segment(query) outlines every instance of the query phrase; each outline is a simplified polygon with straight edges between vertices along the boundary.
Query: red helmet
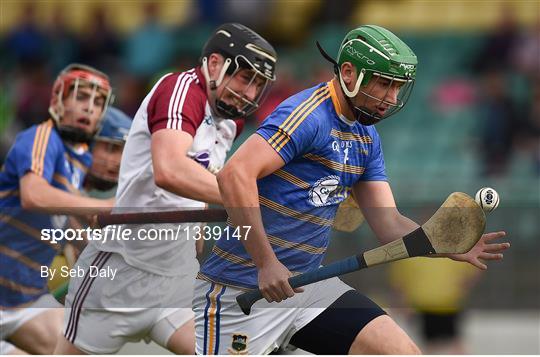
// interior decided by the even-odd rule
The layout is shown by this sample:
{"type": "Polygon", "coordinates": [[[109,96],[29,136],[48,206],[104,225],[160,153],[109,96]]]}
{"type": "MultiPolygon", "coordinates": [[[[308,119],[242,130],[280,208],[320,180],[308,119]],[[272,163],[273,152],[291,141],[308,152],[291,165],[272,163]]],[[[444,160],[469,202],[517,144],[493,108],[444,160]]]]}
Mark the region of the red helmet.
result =
{"type": "Polygon", "coordinates": [[[53,85],[49,109],[49,112],[56,123],[58,129],[62,137],[75,142],[88,141],[95,135],[99,128],[99,123],[96,128],[95,132],[90,135],[74,128],[68,127],[59,122],[64,113],[64,109],[63,100],[72,92],[75,97],[79,87],[88,86],[92,87],[92,101],[98,93],[104,96],[105,99],[101,117],[99,118],[100,122],[109,104],[112,100],[112,89],[109,82],[109,77],[102,72],[90,66],[79,64],[70,64],[60,72],[53,85]]]}

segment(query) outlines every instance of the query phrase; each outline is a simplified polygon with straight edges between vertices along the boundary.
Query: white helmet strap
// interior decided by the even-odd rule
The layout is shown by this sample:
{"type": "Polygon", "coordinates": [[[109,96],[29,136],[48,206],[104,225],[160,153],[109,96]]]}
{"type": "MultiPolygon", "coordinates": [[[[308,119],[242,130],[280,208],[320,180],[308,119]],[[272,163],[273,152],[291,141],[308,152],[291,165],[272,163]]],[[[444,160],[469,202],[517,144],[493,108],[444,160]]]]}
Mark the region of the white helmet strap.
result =
{"type": "Polygon", "coordinates": [[[62,94],[64,90],[64,82],[61,82],[61,85],[59,90],[57,94],[56,93],[57,99],[55,105],[53,105],[49,106],[49,113],[59,126],[59,122],[60,118],[64,115],[64,107],[62,98],[62,94]]]}
{"type": "Polygon", "coordinates": [[[211,90],[215,90],[221,83],[232,61],[230,58],[226,58],[218,77],[216,80],[211,80],[208,69],[208,60],[205,56],[202,60],[202,64],[201,68],[204,76],[206,80],[207,84],[211,90]]]}
{"type": "Polygon", "coordinates": [[[341,87],[344,93],[350,98],[354,98],[358,93],[363,79],[365,74],[365,69],[362,69],[359,74],[357,80],[356,84],[353,90],[354,91],[349,91],[346,85],[343,80],[341,73],[341,71],[339,71],[339,78],[341,87]]]}

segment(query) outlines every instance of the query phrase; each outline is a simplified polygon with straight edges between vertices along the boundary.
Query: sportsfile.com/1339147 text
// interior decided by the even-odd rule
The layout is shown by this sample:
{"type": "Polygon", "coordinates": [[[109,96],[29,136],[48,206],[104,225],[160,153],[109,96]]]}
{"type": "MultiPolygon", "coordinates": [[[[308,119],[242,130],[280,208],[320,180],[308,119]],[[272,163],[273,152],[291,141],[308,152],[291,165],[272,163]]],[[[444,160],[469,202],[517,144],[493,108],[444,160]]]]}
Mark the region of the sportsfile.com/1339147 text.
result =
{"type": "Polygon", "coordinates": [[[41,229],[41,240],[45,241],[49,241],[53,244],[63,241],[100,241],[104,243],[109,240],[122,240],[126,241],[135,240],[166,241],[173,241],[181,239],[192,240],[217,240],[224,239],[229,240],[234,239],[238,240],[247,239],[252,226],[233,227],[229,226],[222,227],[218,226],[198,225],[190,224],[188,225],[178,225],[174,227],[169,226],[166,228],[146,228],[142,227],[134,229],[119,225],[113,225],[107,226],[101,229],[85,228],[45,229],[41,229]]]}

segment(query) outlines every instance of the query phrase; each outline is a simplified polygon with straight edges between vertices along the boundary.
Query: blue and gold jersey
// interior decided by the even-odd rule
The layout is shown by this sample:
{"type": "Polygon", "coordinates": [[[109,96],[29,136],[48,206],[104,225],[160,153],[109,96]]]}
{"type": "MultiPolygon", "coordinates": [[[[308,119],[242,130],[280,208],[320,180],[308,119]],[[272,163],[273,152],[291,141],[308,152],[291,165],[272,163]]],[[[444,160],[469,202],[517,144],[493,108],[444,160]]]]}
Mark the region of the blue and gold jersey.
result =
{"type": "MultiPolygon", "coordinates": [[[[387,179],[379,137],[374,127],[348,121],[342,114],[332,81],[296,94],[279,105],[257,130],[257,134],[264,138],[286,163],[282,168],[257,182],[262,219],[270,243],[278,259],[293,273],[301,273],[315,269],[321,264],[329,242],[330,231],[338,206],[350,193],[352,186],[359,181],[381,181],[387,179]]],[[[199,277],[224,284],[247,288],[257,288],[257,269],[239,240],[221,238],[215,245],[211,255],[202,267],[199,277]]]]}
{"type": "Polygon", "coordinates": [[[47,292],[46,279],[41,277],[40,270],[42,266],[49,266],[60,247],[41,239],[41,228],[64,228],[67,218],[63,216],[54,216],[23,210],[21,206],[19,180],[26,174],[31,172],[42,177],[53,186],[62,190],[74,193],[78,193],[86,173],[91,164],[91,156],[86,145],[81,145],[76,148],[64,144],[55,128],[53,121],[49,120],[21,132],[16,138],[15,142],[8,153],[4,165],[0,171],[0,307],[12,307],[31,302],[47,292]]]}

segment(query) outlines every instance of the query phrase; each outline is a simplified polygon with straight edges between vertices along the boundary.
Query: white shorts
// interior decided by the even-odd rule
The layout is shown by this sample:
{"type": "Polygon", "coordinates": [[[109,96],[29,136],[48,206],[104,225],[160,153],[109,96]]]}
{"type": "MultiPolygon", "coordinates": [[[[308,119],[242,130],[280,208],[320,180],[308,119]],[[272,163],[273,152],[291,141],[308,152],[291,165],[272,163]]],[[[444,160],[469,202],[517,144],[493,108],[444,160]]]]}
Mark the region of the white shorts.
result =
{"type": "Polygon", "coordinates": [[[285,348],[288,344],[290,339],[295,333],[314,319],[336,300],[346,292],[353,289],[337,278],[333,278],[303,287],[305,291],[279,303],[269,303],[263,299],[254,304],[250,315],[246,316],[241,310],[236,301],[236,296],[244,292],[243,290],[202,280],[197,280],[195,286],[195,296],[193,304],[195,315],[196,343],[196,353],[208,355],[219,354],[245,354],[256,355],[267,354],[281,347],[285,348]]]}
{"type": "Polygon", "coordinates": [[[29,306],[23,308],[5,309],[0,310],[0,340],[4,340],[14,333],[26,322],[32,319],[42,313],[50,310],[54,308],[64,308],[61,304],[57,302],[51,294],[43,295],[29,306]]]}
{"type": "MultiPolygon", "coordinates": [[[[80,350],[90,354],[111,354],[117,352],[125,343],[151,339],[165,348],[169,338],[179,328],[194,317],[191,307],[195,277],[193,273],[170,277],[158,275],[138,269],[127,264],[120,254],[99,251],[93,245],[89,245],[84,250],[73,269],[83,268],[85,275],[71,278],[65,305],[69,312],[64,315],[64,336],[80,350]],[[117,272],[111,281],[111,274],[107,277],[94,277],[86,273],[90,271],[89,266],[95,266],[92,271],[117,272]]],[[[191,266],[187,271],[194,270],[191,266]]]]}

